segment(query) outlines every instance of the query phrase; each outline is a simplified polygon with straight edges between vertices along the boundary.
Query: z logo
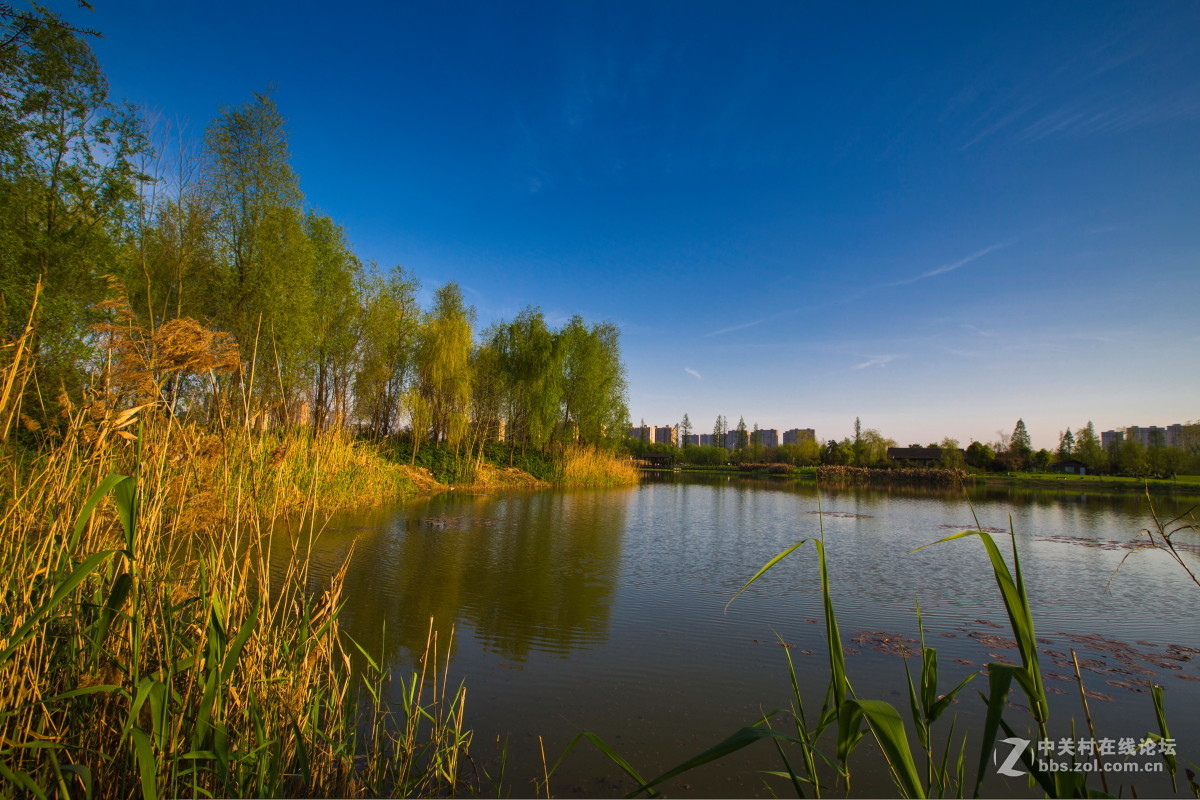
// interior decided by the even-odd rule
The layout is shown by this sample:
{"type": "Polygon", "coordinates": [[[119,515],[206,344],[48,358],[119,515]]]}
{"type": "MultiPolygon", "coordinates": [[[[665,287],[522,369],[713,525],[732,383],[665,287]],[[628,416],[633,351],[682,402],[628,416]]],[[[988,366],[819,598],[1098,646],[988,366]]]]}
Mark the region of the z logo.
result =
{"type": "MultiPolygon", "coordinates": [[[[1000,740],[1001,743],[1011,745],[1013,749],[1002,763],[997,766],[998,773],[1009,777],[1017,777],[1027,774],[1024,770],[1014,768],[1019,761],[1021,756],[1029,747],[1031,742],[1025,739],[1013,737],[1000,740]]],[[[993,750],[993,764],[997,759],[997,752],[993,750]]]]}

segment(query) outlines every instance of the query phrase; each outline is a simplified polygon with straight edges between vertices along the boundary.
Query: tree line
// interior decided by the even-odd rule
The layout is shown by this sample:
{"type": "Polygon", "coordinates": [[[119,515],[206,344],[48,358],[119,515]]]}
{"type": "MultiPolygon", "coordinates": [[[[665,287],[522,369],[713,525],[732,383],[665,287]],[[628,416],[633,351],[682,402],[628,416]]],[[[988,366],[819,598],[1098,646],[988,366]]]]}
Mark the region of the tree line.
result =
{"type": "Polygon", "coordinates": [[[454,282],[436,288],[430,308],[419,307],[417,278],[401,267],[385,269],[357,257],[340,225],[307,204],[291,164],[285,118],[267,93],[219,112],[199,138],[167,123],[149,124],[136,108],[111,101],[104,74],[81,31],[39,6],[25,11],[0,7],[0,323],[6,340],[0,363],[13,376],[0,395],[0,423],[24,436],[52,431],[63,407],[100,394],[107,403],[158,402],[213,425],[351,427],[376,438],[410,430],[414,452],[427,441],[458,447],[500,436],[518,446],[545,449],[555,442],[606,443],[619,439],[627,423],[625,374],[616,326],[573,318],[556,330],[536,307],[479,331],[475,314],[454,282]]]}
{"type": "MultiPolygon", "coordinates": [[[[1083,464],[1089,474],[1151,475],[1200,474],[1200,423],[1184,424],[1180,443],[1168,447],[1161,433],[1147,445],[1131,435],[1104,447],[1091,421],[1074,432],[1069,428],[1060,434],[1057,449],[1034,449],[1024,420],[1019,418],[1011,434],[999,433],[997,440],[986,443],[973,440],[964,449],[958,440],[948,437],[927,444],[913,443],[908,447],[933,449],[939,452],[935,465],[947,469],[969,468],[985,472],[1036,472],[1049,470],[1057,463],[1074,460],[1083,464]]],[[[872,428],[864,428],[859,418],[855,419],[853,436],[819,442],[814,439],[775,446],[763,444],[757,424],[747,426],[743,416],[732,430],[724,416],[718,416],[713,428],[714,441],[729,441],[733,446],[654,444],[631,438],[626,447],[637,456],[648,453],[670,453],[681,463],[703,465],[783,463],[795,466],[829,465],[886,468],[898,465],[887,455],[898,443],[872,428]]],[[[681,443],[694,428],[686,413],[677,427],[681,443]]]]}

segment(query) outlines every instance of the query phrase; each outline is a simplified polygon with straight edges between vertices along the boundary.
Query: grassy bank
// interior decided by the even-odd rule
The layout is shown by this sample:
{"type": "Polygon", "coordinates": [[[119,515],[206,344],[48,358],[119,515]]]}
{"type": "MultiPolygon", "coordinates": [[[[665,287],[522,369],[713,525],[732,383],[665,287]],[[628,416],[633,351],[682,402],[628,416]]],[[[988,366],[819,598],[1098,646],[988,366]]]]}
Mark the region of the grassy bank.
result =
{"type": "Polygon", "coordinates": [[[489,442],[472,455],[443,445],[422,445],[414,456],[409,441],[399,440],[384,449],[389,458],[400,464],[426,470],[431,477],[442,484],[485,489],[528,488],[551,485],[566,487],[593,487],[628,485],[638,483],[639,471],[627,458],[601,448],[579,445],[559,446],[548,451],[526,449],[504,442],[489,442]]]}
{"type": "Polygon", "coordinates": [[[1200,476],[1182,475],[1169,478],[1147,478],[1124,476],[1087,475],[1083,476],[1054,473],[1026,473],[992,474],[986,473],[977,476],[977,480],[992,485],[1000,485],[1071,490],[1144,493],[1148,490],[1155,493],[1191,493],[1200,494],[1200,476]]]}
{"type": "Polygon", "coordinates": [[[349,656],[357,647],[340,633],[341,575],[321,586],[310,580],[305,555],[312,520],[332,509],[389,501],[415,491],[409,471],[343,436],[229,434],[219,439],[147,410],[118,412],[97,405],[74,409],[60,431],[36,454],[11,449],[3,454],[0,539],[0,783],[29,796],[346,796],[453,793],[471,736],[462,727],[464,693],[447,686],[437,664],[438,642],[433,634],[420,672],[398,687],[405,704],[395,709],[384,700],[389,676],[373,664],[351,674],[349,656]],[[267,558],[273,539],[282,539],[294,555],[271,568],[267,558]]]}

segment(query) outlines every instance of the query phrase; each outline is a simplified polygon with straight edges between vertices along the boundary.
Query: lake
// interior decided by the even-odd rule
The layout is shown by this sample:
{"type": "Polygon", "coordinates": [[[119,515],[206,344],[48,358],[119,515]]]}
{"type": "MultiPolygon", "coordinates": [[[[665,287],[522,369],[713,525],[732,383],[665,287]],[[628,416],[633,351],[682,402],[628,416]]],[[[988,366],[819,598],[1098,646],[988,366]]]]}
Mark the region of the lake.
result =
{"type": "MultiPolygon", "coordinates": [[[[897,637],[917,637],[914,603],[920,602],[929,645],[938,648],[943,691],[994,659],[1020,661],[1016,650],[1003,646],[1011,631],[982,545],[975,537],[911,551],[974,524],[971,507],[984,528],[1015,531],[1052,692],[1051,733],[1068,737],[1070,718],[1084,722],[1068,650],[1078,651],[1098,737],[1139,737],[1156,729],[1148,681],[1165,687],[1168,720],[1183,762],[1200,757],[1200,649],[1200,588],[1163,553],[1123,546],[1152,522],[1144,496],[986,490],[956,491],[859,488],[817,492],[812,484],[738,477],[662,475],[629,488],[485,493],[451,491],[365,514],[335,516],[317,539],[312,554],[314,581],[321,582],[349,557],[343,629],[397,671],[407,672],[424,646],[430,617],[439,631],[455,630],[451,677],[466,682],[468,723],[476,731],[472,753],[480,768],[498,776],[501,749],[506,750],[504,790],[529,797],[543,772],[539,735],[551,764],[575,734],[591,730],[650,778],[791,701],[786,656],[794,659],[808,709],[818,708],[828,678],[816,553],[806,545],[763,577],[725,610],[730,597],[769,559],[802,538],[824,535],[848,671],[858,697],[890,700],[909,722],[904,659],[893,654],[897,637]]],[[[760,773],[782,768],[773,746],[762,743],[670,783],[669,796],[749,796],[792,793],[786,782],[760,773]]],[[[556,796],[619,796],[633,788],[628,778],[588,744],[569,754],[550,782],[556,796]]],[[[895,794],[886,774],[862,748],[852,794],[870,796],[895,794]]],[[[952,708],[960,729],[979,730],[987,678],[980,675],[952,708]]],[[[1138,775],[1134,781],[1142,796],[1174,794],[1165,776],[1138,775]]],[[[1041,796],[1021,779],[995,779],[992,794],[1041,796]]],[[[1170,517],[1192,506],[1187,498],[1155,498],[1160,514],[1170,517]]],[[[968,775],[973,775],[979,746],[973,737],[967,751],[968,775]]],[[[1030,717],[1014,708],[1008,718],[1020,732],[1030,717]]],[[[1190,537],[1184,557],[1196,564],[1197,538],[1190,537]]],[[[1110,776],[1110,791],[1131,778],[1110,776]]],[[[996,540],[1007,554],[1008,536],[996,540]]]]}

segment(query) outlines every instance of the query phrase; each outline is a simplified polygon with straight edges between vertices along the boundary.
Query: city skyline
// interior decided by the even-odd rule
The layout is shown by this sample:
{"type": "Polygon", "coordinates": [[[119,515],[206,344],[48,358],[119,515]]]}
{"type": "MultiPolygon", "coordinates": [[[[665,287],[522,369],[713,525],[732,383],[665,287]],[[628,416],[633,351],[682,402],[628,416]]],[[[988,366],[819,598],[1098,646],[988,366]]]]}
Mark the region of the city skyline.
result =
{"type": "Polygon", "coordinates": [[[113,92],[198,137],[218,111],[268,90],[289,122],[290,151],[309,203],[342,224],[357,253],[384,269],[400,263],[420,277],[426,305],[437,285],[456,280],[484,326],[535,304],[557,325],[574,314],[619,324],[629,376],[631,417],[714,419],[723,409],[742,408],[748,421],[799,418],[834,439],[848,434],[855,416],[897,441],[993,439],[1023,417],[1036,444],[1047,447],[1069,425],[1112,429],[1135,419],[1195,420],[1200,375],[1187,368],[1200,341],[1193,305],[1200,293],[1199,232],[1200,7],[1184,2],[826,7],[779,3],[746,10],[683,3],[489,6],[344,4],[336,14],[309,3],[139,2],[82,8],[60,1],[50,7],[105,38],[92,40],[113,92]]]}

